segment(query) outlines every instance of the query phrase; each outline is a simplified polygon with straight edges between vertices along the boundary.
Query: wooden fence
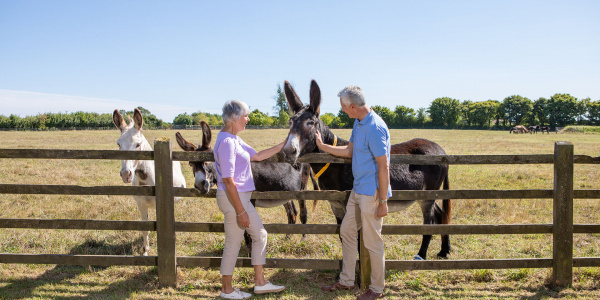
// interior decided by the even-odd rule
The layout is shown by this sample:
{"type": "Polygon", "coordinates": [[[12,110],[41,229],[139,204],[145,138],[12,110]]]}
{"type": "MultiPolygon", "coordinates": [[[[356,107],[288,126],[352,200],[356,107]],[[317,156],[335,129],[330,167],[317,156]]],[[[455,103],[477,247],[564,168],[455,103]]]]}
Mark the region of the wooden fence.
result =
{"type": "MultiPolygon", "coordinates": [[[[172,187],[172,170],[171,165],[173,161],[213,161],[213,153],[173,152],[168,138],[155,140],[155,151],[79,150],[0,149],[0,158],[71,159],[155,160],[156,168],[156,186],[88,186],[0,184],[0,194],[118,195],[155,195],[157,199],[157,221],[54,220],[36,219],[0,219],[0,228],[59,229],[157,231],[157,256],[28,254],[0,253],[0,263],[87,265],[114,265],[157,266],[160,286],[177,286],[177,266],[196,267],[219,267],[221,257],[201,257],[175,256],[176,232],[224,232],[223,223],[175,222],[173,197],[207,197],[194,189],[172,187]]],[[[573,190],[573,164],[600,164],[600,158],[573,154],[573,145],[567,142],[556,142],[554,154],[538,155],[460,155],[426,156],[392,155],[391,164],[554,164],[554,189],[508,190],[472,190],[394,191],[390,201],[424,199],[518,199],[541,198],[553,199],[553,224],[491,225],[384,225],[382,233],[387,235],[460,234],[553,234],[553,254],[551,258],[412,261],[406,260],[386,260],[386,269],[417,270],[537,268],[553,268],[552,279],[555,285],[568,286],[572,284],[573,267],[600,266],[600,257],[573,257],[573,235],[583,233],[600,233],[600,224],[573,224],[573,198],[600,198],[600,190],[573,190]]],[[[273,192],[253,192],[253,199],[280,199],[284,197],[311,200],[330,200],[345,201],[350,192],[329,191],[273,192]]],[[[270,268],[315,269],[341,269],[341,260],[268,258],[265,267],[270,268]]],[[[291,234],[339,234],[339,226],[331,224],[264,224],[268,233],[291,234]]],[[[324,154],[310,154],[302,157],[299,162],[320,162],[347,163],[351,161],[324,154]]],[[[368,286],[369,270],[363,267],[361,271],[361,286],[368,286]]],[[[250,258],[238,258],[237,267],[251,267],[250,258]]],[[[368,266],[367,257],[361,256],[356,266],[368,266]]],[[[282,157],[276,156],[267,161],[273,162],[283,162],[282,157]]],[[[208,197],[216,197],[213,190],[208,197]]]]}

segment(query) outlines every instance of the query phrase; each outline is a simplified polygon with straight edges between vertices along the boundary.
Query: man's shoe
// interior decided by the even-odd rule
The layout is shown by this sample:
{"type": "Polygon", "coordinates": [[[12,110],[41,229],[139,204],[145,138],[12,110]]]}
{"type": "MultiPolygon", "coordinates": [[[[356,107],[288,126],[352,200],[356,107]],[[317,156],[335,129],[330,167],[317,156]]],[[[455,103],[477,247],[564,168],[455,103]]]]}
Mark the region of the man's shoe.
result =
{"type": "Polygon", "coordinates": [[[355,288],[355,286],[345,286],[338,282],[335,282],[333,285],[329,286],[323,286],[320,288],[324,291],[330,291],[328,292],[339,290],[351,290],[355,288]]]}
{"type": "Polygon", "coordinates": [[[220,297],[226,299],[246,299],[251,297],[251,294],[243,292],[238,289],[233,289],[235,290],[231,293],[227,294],[222,292],[220,293],[220,297]]]}
{"type": "Polygon", "coordinates": [[[284,290],[285,290],[285,286],[282,286],[274,285],[269,282],[262,286],[255,286],[254,289],[254,293],[257,294],[262,294],[280,292],[284,290]]]}
{"type": "Polygon", "coordinates": [[[356,298],[359,300],[371,300],[378,299],[383,297],[383,294],[381,293],[376,293],[370,289],[369,288],[366,292],[356,298]]]}

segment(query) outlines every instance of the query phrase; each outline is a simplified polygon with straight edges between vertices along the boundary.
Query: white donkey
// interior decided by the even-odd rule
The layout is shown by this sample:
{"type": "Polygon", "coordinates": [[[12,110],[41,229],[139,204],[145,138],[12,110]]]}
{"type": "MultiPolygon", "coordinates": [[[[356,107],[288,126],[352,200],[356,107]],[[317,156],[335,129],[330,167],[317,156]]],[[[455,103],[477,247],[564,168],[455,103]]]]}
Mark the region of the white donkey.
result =
{"type": "MultiPolygon", "coordinates": [[[[127,125],[122,116],[116,108],[113,114],[113,120],[116,127],[120,129],[121,135],[117,142],[119,150],[138,151],[152,151],[152,148],[142,133],[143,119],[142,115],[139,109],[135,108],[133,120],[129,117],[129,125],[127,125]]],[[[130,183],[134,186],[155,186],[155,168],[154,161],[150,160],[122,160],[122,166],[120,171],[120,175],[124,183],[130,183]]],[[[140,214],[143,221],[148,221],[148,208],[156,209],[156,198],[153,196],[132,196],[137,203],[140,214]]],[[[180,162],[176,161],[173,164],[173,187],[186,187],[186,182],[181,170],[180,162]]],[[[150,248],[148,239],[149,231],[142,232],[144,248],[143,255],[147,256],[150,248]]],[[[181,198],[176,198],[175,201],[179,200],[181,198]]]]}

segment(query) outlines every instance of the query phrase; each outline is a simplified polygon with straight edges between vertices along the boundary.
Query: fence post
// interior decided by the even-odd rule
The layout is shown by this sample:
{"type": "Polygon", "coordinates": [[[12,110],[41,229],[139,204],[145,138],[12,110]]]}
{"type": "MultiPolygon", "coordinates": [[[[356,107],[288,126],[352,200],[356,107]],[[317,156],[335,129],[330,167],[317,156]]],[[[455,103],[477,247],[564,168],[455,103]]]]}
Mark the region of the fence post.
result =
{"type": "Polygon", "coordinates": [[[172,161],[172,153],[170,140],[165,137],[155,140],[154,149],[155,174],[156,214],[157,247],[158,251],[158,269],[159,283],[160,287],[177,287],[177,281],[176,256],[175,249],[174,204],[172,161]]]}
{"type": "Polygon", "coordinates": [[[364,231],[361,226],[360,233],[359,243],[360,251],[359,256],[360,278],[360,289],[365,290],[370,287],[371,281],[371,267],[370,256],[368,250],[364,244],[364,231]]]}
{"type": "Polygon", "coordinates": [[[552,280],[554,285],[564,287],[572,285],[573,273],[573,181],[574,165],[573,156],[574,148],[571,142],[558,141],[555,143],[554,162],[554,188],[553,211],[553,267],[552,280]]]}

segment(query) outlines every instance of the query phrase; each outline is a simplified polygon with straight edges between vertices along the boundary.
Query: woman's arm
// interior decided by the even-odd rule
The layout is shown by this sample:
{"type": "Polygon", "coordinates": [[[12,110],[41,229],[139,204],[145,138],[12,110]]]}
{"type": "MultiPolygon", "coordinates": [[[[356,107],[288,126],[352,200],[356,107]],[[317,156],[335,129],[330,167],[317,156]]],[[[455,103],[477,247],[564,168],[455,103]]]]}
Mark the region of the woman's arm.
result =
{"type": "Polygon", "coordinates": [[[234,181],[232,177],[227,178],[222,178],[225,185],[225,190],[230,201],[235,210],[237,217],[238,221],[242,227],[246,228],[250,228],[250,222],[249,217],[244,208],[242,204],[234,181]]]}
{"type": "Polygon", "coordinates": [[[258,152],[252,156],[250,160],[253,161],[261,161],[270,157],[280,152],[283,148],[287,140],[286,138],[286,141],[284,141],[273,147],[258,152]]]}

